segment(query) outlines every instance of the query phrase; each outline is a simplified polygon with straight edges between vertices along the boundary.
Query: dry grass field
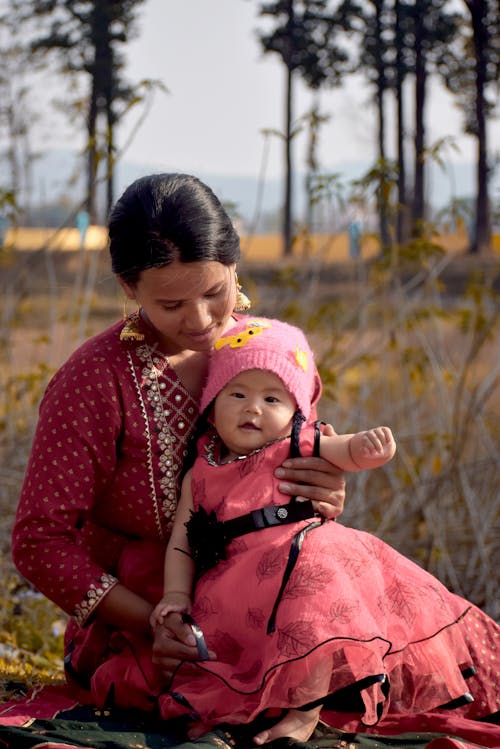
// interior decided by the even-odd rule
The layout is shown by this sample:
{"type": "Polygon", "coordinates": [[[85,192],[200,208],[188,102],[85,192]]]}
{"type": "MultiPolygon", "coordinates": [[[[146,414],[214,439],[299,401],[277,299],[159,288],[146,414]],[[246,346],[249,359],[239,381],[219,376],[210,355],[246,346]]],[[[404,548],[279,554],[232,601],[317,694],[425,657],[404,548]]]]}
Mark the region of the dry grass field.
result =
{"type": "MultiPolygon", "coordinates": [[[[452,235],[442,240],[443,252],[427,248],[420,255],[376,260],[376,247],[368,237],[362,244],[362,261],[349,262],[346,235],[331,238],[315,237],[310,248],[298,243],[293,259],[281,259],[279,237],[243,237],[240,277],[254,304],[255,313],[282,317],[305,327],[316,350],[324,387],[320,413],[340,431],[350,431],[385,422],[392,427],[398,442],[398,456],[385,468],[349,476],[345,511],[340,521],[371,531],[423,565],[453,590],[477,603],[495,617],[500,617],[500,357],[499,303],[500,247],[486,263],[463,255],[465,236],[452,235]]],[[[14,678],[50,678],[60,665],[62,613],[41,599],[19,578],[10,561],[10,530],[36,420],[38,401],[51,374],[78,344],[122,315],[122,299],[112,276],[106,251],[98,251],[103,235],[97,231],[94,248],[69,251],[76,236],[67,238],[69,245],[40,249],[47,236],[37,236],[28,250],[8,249],[2,254],[0,308],[0,509],[3,521],[0,533],[0,667],[14,678]]]]}
{"type": "MultiPolygon", "coordinates": [[[[53,251],[74,251],[80,249],[80,236],[77,229],[66,227],[58,230],[34,228],[24,228],[8,229],[5,241],[5,246],[14,250],[35,251],[47,247],[53,251]]],[[[293,251],[294,258],[301,260],[317,260],[325,263],[349,261],[349,239],[346,231],[336,234],[313,235],[309,237],[298,235],[295,240],[293,251]]],[[[281,235],[275,234],[242,236],[241,241],[243,259],[248,262],[257,263],[278,263],[282,258],[282,242],[281,235]]],[[[438,237],[439,244],[449,253],[465,253],[468,245],[467,232],[463,226],[454,231],[438,237]]],[[[87,250],[98,250],[106,247],[107,238],[105,226],[90,226],[85,236],[83,248],[87,250]]],[[[375,257],[378,251],[377,241],[374,237],[367,235],[361,238],[361,258],[365,260],[375,257]]],[[[494,254],[500,254],[500,235],[495,235],[493,239],[494,254]]]]}

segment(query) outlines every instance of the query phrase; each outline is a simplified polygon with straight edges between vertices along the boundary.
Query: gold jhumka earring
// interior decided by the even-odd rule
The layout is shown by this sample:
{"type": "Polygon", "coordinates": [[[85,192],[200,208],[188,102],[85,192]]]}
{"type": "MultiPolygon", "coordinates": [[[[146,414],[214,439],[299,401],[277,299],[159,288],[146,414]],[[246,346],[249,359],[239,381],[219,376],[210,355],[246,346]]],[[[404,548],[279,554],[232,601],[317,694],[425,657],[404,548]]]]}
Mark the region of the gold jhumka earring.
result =
{"type": "Polygon", "coordinates": [[[236,285],[237,289],[236,302],[234,309],[235,312],[243,312],[249,310],[251,307],[251,301],[242,290],[242,287],[238,280],[237,274],[235,272],[235,277],[236,285]]]}
{"type": "Polygon", "coordinates": [[[145,336],[139,329],[139,311],[137,310],[128,316],[126,306],[129,298],[125,297],[123,305],[123,319],[125,320],[125,324],[120,333],[120,341],[143,341],[145,336]]]}

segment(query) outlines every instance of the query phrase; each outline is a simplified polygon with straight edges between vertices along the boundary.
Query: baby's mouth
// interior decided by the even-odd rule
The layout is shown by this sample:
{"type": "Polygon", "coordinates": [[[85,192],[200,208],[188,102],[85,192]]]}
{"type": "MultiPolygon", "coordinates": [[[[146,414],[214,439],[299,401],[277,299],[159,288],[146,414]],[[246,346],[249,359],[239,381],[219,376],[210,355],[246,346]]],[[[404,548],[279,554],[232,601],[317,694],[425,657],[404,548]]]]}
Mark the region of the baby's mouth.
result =
{"type": "Polygon", "coordinates": [[[242,429],[252,431],[260,431],[260,428],[254,424],[250,422],[246,422],[240,425],[241,430],[242,429]]]}

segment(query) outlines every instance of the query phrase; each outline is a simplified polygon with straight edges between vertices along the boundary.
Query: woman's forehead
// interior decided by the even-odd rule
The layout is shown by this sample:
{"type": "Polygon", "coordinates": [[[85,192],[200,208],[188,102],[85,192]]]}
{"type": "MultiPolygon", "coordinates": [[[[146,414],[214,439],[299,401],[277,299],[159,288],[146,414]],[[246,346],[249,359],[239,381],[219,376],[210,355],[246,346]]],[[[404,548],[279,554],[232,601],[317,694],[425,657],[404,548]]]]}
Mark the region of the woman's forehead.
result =
{"type": "Polygon", "coordinates": [[[228,280],[232,266],[227,266],[216,261],[198,261],[190,263],[183,263],[177,260],[165,266],[148,269],[142,272],[139,284],[159,298],[173,300],[181,300],[202,294],[228,280]]]}

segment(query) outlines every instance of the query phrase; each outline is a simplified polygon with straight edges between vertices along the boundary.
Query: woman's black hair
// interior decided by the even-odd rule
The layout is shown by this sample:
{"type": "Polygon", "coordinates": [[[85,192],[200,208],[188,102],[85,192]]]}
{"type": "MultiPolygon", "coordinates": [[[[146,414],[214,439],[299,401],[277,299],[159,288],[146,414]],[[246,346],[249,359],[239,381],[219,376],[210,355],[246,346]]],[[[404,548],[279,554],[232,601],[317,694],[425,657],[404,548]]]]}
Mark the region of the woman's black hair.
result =
{"type": "Polygon", "coordinates": [[[137,180],[128,187],[112,209],[109,221],[109,245],[113,272],[127,283],[136,284],[143,270],[167,265],[175,260],[187,263],[199,261],[216,261],[226,265],[236,264],[240,257],[240,240],[231,220],[220,202],[211,189],[197,178],[189,175],[164,173],[145,176],[137,180]]]}

